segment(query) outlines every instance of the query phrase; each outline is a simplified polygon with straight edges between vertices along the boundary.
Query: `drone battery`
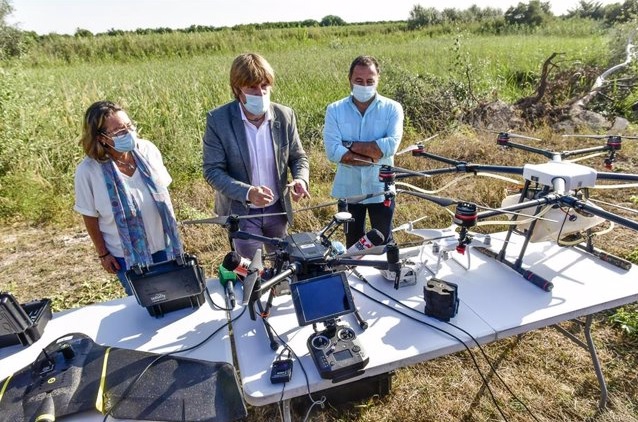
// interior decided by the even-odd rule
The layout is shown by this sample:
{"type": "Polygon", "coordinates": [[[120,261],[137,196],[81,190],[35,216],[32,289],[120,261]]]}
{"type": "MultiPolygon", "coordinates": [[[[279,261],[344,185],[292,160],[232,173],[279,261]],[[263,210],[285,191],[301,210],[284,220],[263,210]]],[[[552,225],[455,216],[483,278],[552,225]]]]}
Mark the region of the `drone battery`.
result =
{"type": "Polygon", "coordinates": [[[290,381],[292,377],[292,373],[293,363],[292,359],[281,359],[273,362],[271,370],[270,379],[271,383],[274,384],[285,383],[290,381]]]}
{"type": "Polygon", "coordinates": [[[7,293],[2,293],[0,301],[0,348],[19,344],[27,346],[39,340],[43,333],[46,325],[52,318],[51,303],[50,299],[45,299],[29,302],[18,306],[19,310],[16,315],[14,305],[6,305],[11,302],[17,303],[13,297],[7,293]],[[14,328],[26,326],[26,328],[17,330],[14,328]],[[15,323],[17,319],[20,323],[15,323]],[[26,320],[22,319],[26,316],[26,320]]]}
{"type": "Polygon", "coordinates": [[[448,321],[455,316],[458,310],[459,301],[458,296],[458,285],[439,279],[433,277],[428,281],[424,287],[425,313],[427,315],[443,321],[448,321]]]}
{"type": "Polygon", "coordinates": [[[169,312],[189,307],[198,309],[205,301],[205,281],[204,270],[199,264],[195,256],[185,254],[177,259],[151,265],[147,268],[136,268],[128,270],[126,274],[138,303],[145,308],[151,316],[160,317],[169,312]]]}

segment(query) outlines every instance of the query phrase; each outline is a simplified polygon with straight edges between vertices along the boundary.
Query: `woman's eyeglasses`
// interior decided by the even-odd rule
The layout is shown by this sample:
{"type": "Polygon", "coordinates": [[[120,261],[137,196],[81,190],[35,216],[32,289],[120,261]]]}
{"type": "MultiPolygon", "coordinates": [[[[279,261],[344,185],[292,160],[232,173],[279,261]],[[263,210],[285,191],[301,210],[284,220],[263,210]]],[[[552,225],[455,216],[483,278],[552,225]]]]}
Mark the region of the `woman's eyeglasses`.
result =
{"type": "Polygon", "coordinates": [[[109,133],[103,130],[100,130],[99,133],[100,133],[111,138],[124,135],[128,133],[129,132],[133,132],[137,130],[136,126],[135,126],[132,122],[128,124],[123,128],[119,129],[115,132],[109,133]]]}

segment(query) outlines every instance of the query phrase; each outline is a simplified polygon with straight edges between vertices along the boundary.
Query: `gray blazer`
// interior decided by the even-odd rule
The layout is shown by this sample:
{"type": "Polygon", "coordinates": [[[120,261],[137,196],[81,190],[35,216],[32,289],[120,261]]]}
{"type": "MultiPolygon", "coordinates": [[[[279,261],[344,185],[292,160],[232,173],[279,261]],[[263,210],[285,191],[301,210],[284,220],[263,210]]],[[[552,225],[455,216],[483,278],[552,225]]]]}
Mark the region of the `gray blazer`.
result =
{"type": "MultiPolygon", "coordinates": [[[[246,202],[247,193],[250,186],[251,165],[244,125],[241,115],[239,101],[234,101],[207,112],[207,124],[203,139],[203,172],[205,178],[215,191],[215,212],[219,215],[244,215],[248,213],[248,206],[246,202]]],[[[280,202],[288,217],[288,222],[292,224],[292,209],[291,198],[286,185],[289,181],[287,177],[287,171],[289,167],[293,179],[302,179],[309,187],[309,163],[298,134],[295,115],[292,109],[272,102],[270,110],[272,117],[270,124],[278,178],[279,187],[270,187],[273,191],[277,188],[280,195],[280,202]]]]}

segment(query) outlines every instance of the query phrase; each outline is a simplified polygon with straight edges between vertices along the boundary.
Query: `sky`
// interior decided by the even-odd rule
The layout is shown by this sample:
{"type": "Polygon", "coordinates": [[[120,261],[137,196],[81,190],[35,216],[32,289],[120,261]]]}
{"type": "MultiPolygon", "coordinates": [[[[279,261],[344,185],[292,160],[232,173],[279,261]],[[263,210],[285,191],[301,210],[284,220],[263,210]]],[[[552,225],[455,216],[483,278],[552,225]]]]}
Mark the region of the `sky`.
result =
{"type": "MultiPolygon", "coordinates": [[[[111,29],[132,30],[140,28],[151,28],[168,27],[176,29],[197,25],[219,27],[250,23],[297,21],[312,19],[319,21],[327,15],[336,15],[348,22],[407,20],[411,9],[418,4],[424,7],[466,9],[474,4],[481,8],[490,7],[505,10],[527,0],[458,0],[449,2],[416,0],[8,0],[15,11],[7,18],[8,23],[26,31],[34,31],[39,34],[57,33],[62,34],[74,34],[78,28],[86,29],[94,33],[106,32],[111,29]]],[[[550,1],[553,13],[558,16],[578,6],[579,0],[550,1]]],[[[600,4],[622,3],[622,0],[597,0],[600,4]]]]}

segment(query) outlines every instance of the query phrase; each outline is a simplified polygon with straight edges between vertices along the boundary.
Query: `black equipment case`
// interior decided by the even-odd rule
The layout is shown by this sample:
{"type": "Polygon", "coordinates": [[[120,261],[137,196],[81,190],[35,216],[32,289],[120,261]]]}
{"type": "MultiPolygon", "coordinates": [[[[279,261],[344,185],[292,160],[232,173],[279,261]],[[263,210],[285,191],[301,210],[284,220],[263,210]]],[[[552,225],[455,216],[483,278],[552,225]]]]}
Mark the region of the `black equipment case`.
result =
{"type": "Polygon", "coordinates": [[[0,348],[20,344],[27,347],[41,338],[45,327],[52,317],[51,303],[51,299],[43,299],[21,304],[9,292],[0,292],[0,348]]]}
{"type": "Polygon", "coordinates": [[[145,308],[151,316],[160,317],[169,312],[189,307],[196,309],[205,302],[205,277],[203,268],[199,265],[196,256],[185,254],[176,259],[154,264],[148,267],[135,267],[127,271],[126,275],[138,303],[145,308]]]}

